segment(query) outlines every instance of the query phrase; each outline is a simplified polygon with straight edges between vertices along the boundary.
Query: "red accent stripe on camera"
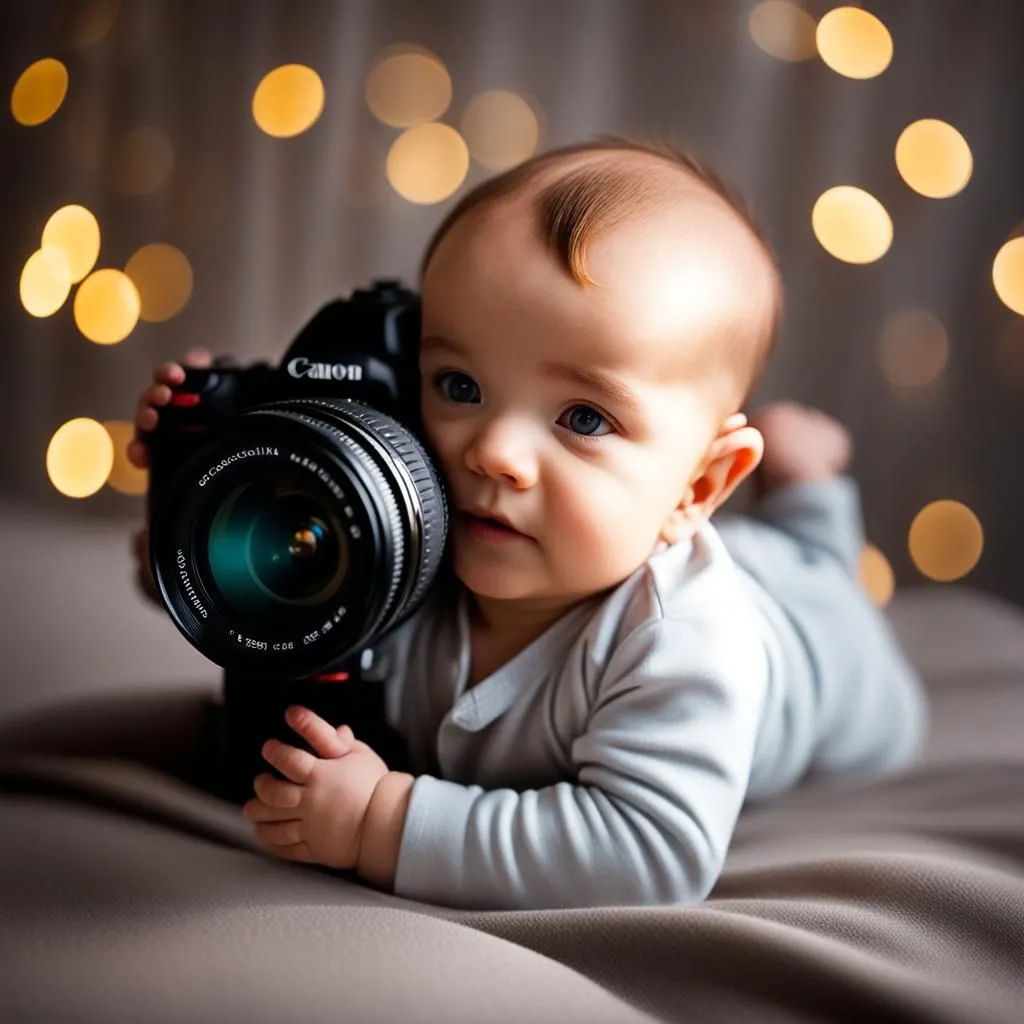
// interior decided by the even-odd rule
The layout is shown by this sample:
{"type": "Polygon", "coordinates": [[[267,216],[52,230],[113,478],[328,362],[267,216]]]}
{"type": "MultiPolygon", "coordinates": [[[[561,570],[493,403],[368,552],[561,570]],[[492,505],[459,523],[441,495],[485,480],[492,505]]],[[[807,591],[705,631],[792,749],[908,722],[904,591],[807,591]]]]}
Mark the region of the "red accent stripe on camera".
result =
{"type": "Polygon", "coordinates": [[[170,404],[174,406],[188,407],[200,404],[200,395],[197,393],[189,393],[181,392],[173,395],[170,404]]]}
{"type": "Polygon", "coordinates": [[[341,682],[346,681],[349,677],[349,672],[339,672],[337,673],[332,673],[317,675],[313,677],[315,681],[322,682],[341,682]]]}

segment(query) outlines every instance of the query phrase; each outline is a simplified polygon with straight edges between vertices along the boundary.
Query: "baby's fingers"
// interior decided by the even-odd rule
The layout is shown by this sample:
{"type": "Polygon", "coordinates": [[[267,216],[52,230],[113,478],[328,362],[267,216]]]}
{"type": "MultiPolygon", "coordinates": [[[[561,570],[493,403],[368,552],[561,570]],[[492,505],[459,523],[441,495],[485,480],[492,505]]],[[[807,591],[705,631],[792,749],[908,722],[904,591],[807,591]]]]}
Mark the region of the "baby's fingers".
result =
{"type": "Polygon", "coordinates": [[[176,386],[184,382],[185,376],[185,370],[180,364],[173,362],[167,362],[158,367],[154,372],[153,378],[154,384],[176,386]]]}
{"type": "Polygon", "coordinates": [[[302,785],[308,781],[317,763],[317,758],[305,751],[272,738],[266,741],[261,749],[261,756],[289,780],[302,785]]]}
{"type": "Polygon", "coordinates": [[[260,773],[254,780],[254,791],[262,806],[268,810],[274,810],[275,814],[250,820],[279,820],[284,817],[294,817],[302,795],[302,787],[280,779],[269,773],[260,773]]]}
{"type": "Polygon", "coordinates": [[[338,731],[321,717],[309,709],[301,706],[292,706],[287,709],[285,717],[287,724],[305,740],[320,757],[327,758],[341,757],[351,752],[354,738],[350,728],[344,726],[338,731]]]}
{"type": "Polygon", "coordinates": [[[290,849],[304,842],[304,835],[303,822],[299,820],[258,823],[255,826],[254,830],[257,840],[267,846],[274,848],[272,852],[279,853],[278,848],[285,848],[286,852],[281,855],[290,856],[297,851],[290,849]]]}
{"type": "Polygon", "coordinates": [[[266,831],[282,827],[280,826],[257,824],[254,829],[256,839],[264,846],[266,852],[278,858],[291,861],[305,863],[318,863],[313,856],[309,843],[305,841],[283,844],[278,842],[279,835],[266,831]]]}
{"type": "Polygon", "coordinates": [[[136,437],[126,446],[126,452],[129,462],[138,469],[143,470],[149,468],[149,455],[148,448],[145,443],[136,437]]]}
{"type": "Polygon", "coordinates": [[[171,388],[164,384],[155,384],[144,391],[137,404],[134,420],[134,424],[137,430],[146,432],[154,430],[159,420],[157,408],[165,405],[170,401],[172,394],[171,388]]]}
{"type": "Polygon", "coordinates": [[[298,812],[295,808],[285,808],[272,806],[257,796],[250,799],[241,808],[243,818],[252,823],[291,820],[296,819],[298,812]]]}
{"type": "Polygon", "coordinates": [[[213,356],[209,349],[201,347],[196,347],[188,351],[184,358],[184,365],[190,368],[207,368],[211,366],[213,362],[213,356]]]}

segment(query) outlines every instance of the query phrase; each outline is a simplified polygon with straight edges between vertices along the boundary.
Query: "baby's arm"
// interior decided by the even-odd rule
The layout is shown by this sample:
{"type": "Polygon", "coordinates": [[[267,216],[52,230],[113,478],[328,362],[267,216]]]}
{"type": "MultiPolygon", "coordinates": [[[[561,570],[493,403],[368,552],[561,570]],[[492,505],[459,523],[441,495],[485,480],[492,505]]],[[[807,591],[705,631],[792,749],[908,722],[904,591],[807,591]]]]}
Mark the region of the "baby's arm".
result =
{"type": "Polygon", "coordinates": [[[488,791],[426,776],[415,779],[402,834],[394,892],[412,899],[477,909],[525,909],[602,905],[697,904],[707,896],[719,876],[746,791],[767,685],[767,661],[763,644],[731,624],[698,613],[694,618],[654,621],[637,630],[616,651],[599,686],[587,731],[572,744],[578,779],[524,792],[505,789],[488,791]]]}

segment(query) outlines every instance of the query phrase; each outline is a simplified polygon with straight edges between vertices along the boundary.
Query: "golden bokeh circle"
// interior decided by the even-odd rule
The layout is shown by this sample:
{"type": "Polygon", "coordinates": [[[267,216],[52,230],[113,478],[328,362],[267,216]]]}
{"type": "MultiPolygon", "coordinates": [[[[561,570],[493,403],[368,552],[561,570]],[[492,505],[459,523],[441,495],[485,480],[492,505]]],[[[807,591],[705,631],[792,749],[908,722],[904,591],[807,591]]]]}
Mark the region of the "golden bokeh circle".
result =
{"type": "Polygon", "coordinates": [[[110,435],[101,423],[93,419],[82,417],[64,423],[52,436],[46,451],[46,469],[52,484],[61,493],[72,498],[84,498],[96,493],[107,480],[114,462],[114,445],[110,435]]]}
{"type": "Polygon", "coordinates": [[[755,43],[764,51],[775,58],[790,62],[797,62],[811,59],[817,54],[816,33],[816,22],[810,14],[797,5],[786,0],[765,0],[752,9],[748,22],[749,31],[755,43]]]}
{"type": "Polygon", "coordinates": [[[367,76],[365,91],[367,103],[373,114],[383,123],[392,127],[406,128],[437,119],[448,109],[452,96],[452,84],[449,72],[438,56],[424,48],[406,46],[379,59],[367,76]]]}
{"type": "Polygon", "coordinates": [[[93,272],[82,283],[76,292],[73,309],[76,324],[85,337],[97,344],[107,345],[122,342],[132,331],[138,322],[141,310],[140,294],[131,279],[122,271],[112,268],[105,268],[93,272]]]}
{"type": "Polygon", "coordinates": [[[42,247],[53,246],[64,252],[69,267],[71,283],[78,283],[93,269],[99,254],[101,241],[98,221],[91,211],[81,205],[71,204],[56,210],[47,221],[42,233],[42,247]]]}
{"type": "Polygon", "coordinates": [[[930,311],[922,309],[906,309],[896,313],[888,319],[879,337],[878,350],[879,363],[883,374],[890,383],[902,387],[922,387],[937,378],[947,364],[949,351],[948,335],[942,322],[930,311]]]}
{"type": "Polygon", "coordinates": [[[293,137],[306,131],[319,119],[325,104],[324,86],[318,73],[310,67],[299,64],[287,64],[273,69],[262,78],[253,94],[252,114],[258,127],[271,137],[284,138],[293,137]]]}
{"type": "Polygon", "coordinates": [[[917,514],[911,524],[908,541],[910,557],[921,574],[937,582],[948,582],[960,579],[972,570],[980,559],[984,544],[983,530],[977,516],[965,505],[957,501],[945,499],[930,503],[917,514]]]}
{"type": "Polygon", "coordinates": [[[406,130],[392,144],[386,158],[386,178],[399,195],[411,202],[419,204],[430,204],[440,202],[452,195],[461,185],[467,175],[469,166],[469,151],[463,138],[453,127],[437,122],[428,122],[406,130]]]}
{"type": "Polygon", "coordinates": [[[881,74],[891,63],[893,52],[892,38],[883,22],[862,8],[846,6],[835,8],[825,14],[818,23],[816,34],[817,49],[824,62],[837,73],[856,79],[868,79],[881,74]]]}
{"type": "Polygon", "coordinates": [[[1006,306],[1018,314],[1024,316],[1024,235],[1011,239],[1002,246],[994,259],[992,272],[993,282],[997,295],[1006,306]]]}
{"type": "Polygon", "coordinates": [[[879,200],[866,191],[857,187],[844,185],[831,188],[820,196],[812,211],[812,227],[819,242],[831,255],[846,262],[861,264],[878,260],[889,250],[893,236],[893,225],[888,213],[879,200]]]}
{"type": "Polygon", "coordinates": [[[178,314],[186,305],[191,295],[193,286],[193,274],[191,266],[185,254],[172,245],[164,243],[154,243],[143,246],[132,255],[125,266],[125,272],[135,285],[140,295],[140,319],[149,322],[162,322],[178,314]]]}
{"type": "Polygon", "coordinates": [[[477,95],[467,105],[461,121],[461,130],[471,155],[480,165],[493,170],[504,170],[528,159],[536,150],[540,137],[539,119],[530,104],[516,93],[506,90],[490,90],[477,95]]]}
{"type": "Polygon", "coordinates": [[[49,120],[59,109],[67,93],[69,79],[67,69],[62,62],[54,58],[44,58],[35,62],[22,72],[12,90],[10,104],[12,115],[17,122],[26,126],[36,126],[49,120]]]}
{"type": "Polygon", "coordinates": [[[139,469],[130,463],[127,456],[127,448],[134,436],[134,426],[130,421],[120,420],[103,421],[103,426],[111,438],[113,449],[113,462],[106,483],[114,490],[127,495],[140,495],[146,493],[148,485],[148,471],[139,469]]]}
{"type": "Polygon", "coordinates": [[[72,284],[70,270],[66,256],[62,250],[54,246],[44,246],[30,255],[23,267],[19,282],[19,294],[24,309],[33,316],[41,318],[51,316],[60,309],[67,298],[72,284]]]}
{"type": "Polygon", "coordinates": [[[882,551],[875,545],[868,543],[863,548],[858,567],[858,576],[860,583],[876,606],[885,607],[891,600],[895,591],[895,575],[890,563],[882,551]]]}
{"type": "Polygon", "coordinates": [[[895,146],[895,159],[898,171],[909,187],[928,198],[947,198],[957,194],[967,185],[973,171],[973,157],[967,141],[952,125],[937,119],[923,119],[910,124],[901,134],[895,146]]]}

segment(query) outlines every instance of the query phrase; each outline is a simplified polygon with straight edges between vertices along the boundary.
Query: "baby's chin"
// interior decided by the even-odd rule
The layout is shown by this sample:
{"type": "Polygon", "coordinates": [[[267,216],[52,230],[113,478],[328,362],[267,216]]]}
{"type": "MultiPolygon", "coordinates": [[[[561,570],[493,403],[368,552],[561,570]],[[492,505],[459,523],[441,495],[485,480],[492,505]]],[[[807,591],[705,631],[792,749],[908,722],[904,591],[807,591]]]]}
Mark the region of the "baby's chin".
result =
{"type": "Polygon", "coordinates": [[[496,600],[520,600],[547,596],[547,590],[543,581],[536,578],[534,574],[514,571],[506,567],[482,564],[477,561],[456,558],[454,567],[457,578],[476,596],[496,600]]]}
{"type": "Polygon", "coordinates": [[[564,581],[557,581],[540,573],[514,569],[508,566],[489,565],[467,559],[461,560],[456,558],[454,567],[455,575],[467,589],[477,597],[497,601],[505,601],[527,604],[536,602],[538,606],[570,606],[605,593],[621,580],[617,579],[603,586],[589,581],[576,580],[568,587],[564,581]]]}

